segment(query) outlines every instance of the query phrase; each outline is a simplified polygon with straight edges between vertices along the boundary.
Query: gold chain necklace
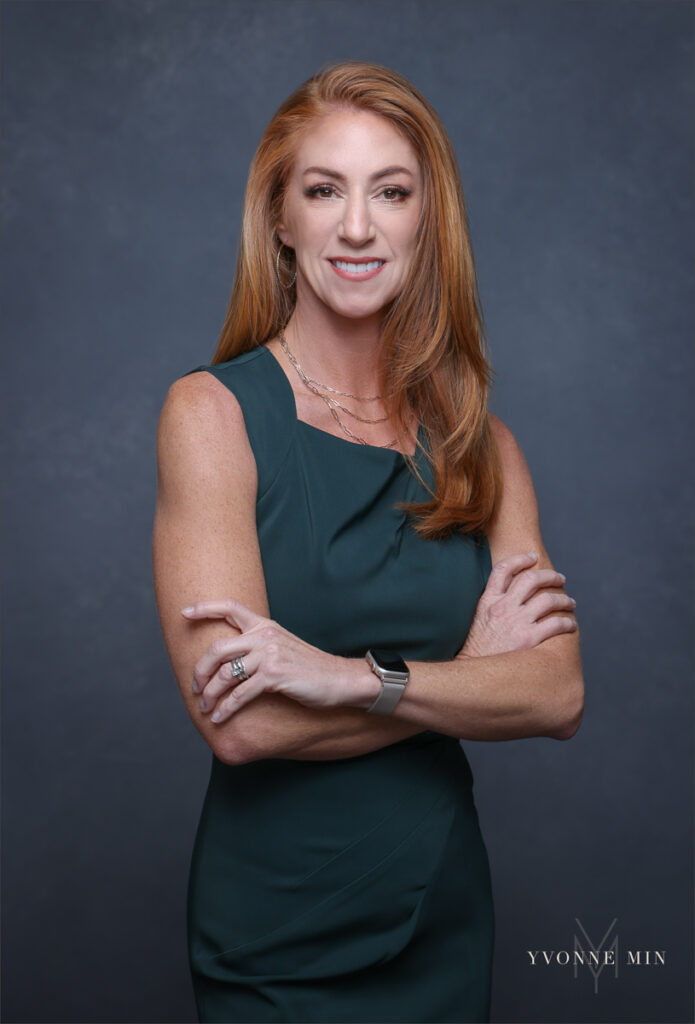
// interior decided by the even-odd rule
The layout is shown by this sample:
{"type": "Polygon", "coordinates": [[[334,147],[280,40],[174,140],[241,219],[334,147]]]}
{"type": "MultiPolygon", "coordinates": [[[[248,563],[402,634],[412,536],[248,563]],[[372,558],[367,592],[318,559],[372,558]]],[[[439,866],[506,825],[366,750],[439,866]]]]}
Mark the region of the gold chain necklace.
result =
{"type": "MultiPolygon", "coordinates": [[[[383,422],[389,417],[385,416],[379,419],[369,419],[361,417],[347,409],[335,400],[324,394],[319,388],[324,388],[338,394],[366,401],[377,400],[380,396],[373,398],[360,398],[322,384],[307,375],[291,352],[284,336],[284,332],[279,333],[280,344],[300,378],[308,389],[323,400],[326,404],[333,417],[344,432],[352,439],[366,446],[376,447],[366,440],[353,432],[340,418],[337,411],[338,407],[362,422],[374,423],[383,422]]],[[[387,444],[379,447],[392,448],[399,442],[396,438],[387,444]]]]}

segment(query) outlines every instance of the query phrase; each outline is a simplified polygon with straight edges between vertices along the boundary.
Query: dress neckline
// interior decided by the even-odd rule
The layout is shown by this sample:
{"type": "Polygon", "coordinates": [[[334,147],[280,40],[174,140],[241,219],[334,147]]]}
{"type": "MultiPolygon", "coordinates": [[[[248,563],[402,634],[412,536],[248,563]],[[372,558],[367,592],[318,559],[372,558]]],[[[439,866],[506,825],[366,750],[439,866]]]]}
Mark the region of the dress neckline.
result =
{"type": "MultiPolygon", "coordinates": [[[[389,456],[395,455],[405,461],[406,457],[403,452],[396,449],[383,446],[364,444],[350,440],[311,424],[299,418],[294,392],[288,379],[279,361],[272,351],[265,345],[257,346],[263,350],[275,366],[283,381],[288,391],[294,412],[294,418],[297,426],[332,439],[340,444],[349,446],[356,449],[367,449],[372,451],[385,453],[389,456]]],[[[423,431],[422,424],[418,424],[417,439],[422,445],[423,441],[423,431]]],[[[418,451],[418,447],[416,443],[415,452],[409,457],[416,458],[418,451]]]]}

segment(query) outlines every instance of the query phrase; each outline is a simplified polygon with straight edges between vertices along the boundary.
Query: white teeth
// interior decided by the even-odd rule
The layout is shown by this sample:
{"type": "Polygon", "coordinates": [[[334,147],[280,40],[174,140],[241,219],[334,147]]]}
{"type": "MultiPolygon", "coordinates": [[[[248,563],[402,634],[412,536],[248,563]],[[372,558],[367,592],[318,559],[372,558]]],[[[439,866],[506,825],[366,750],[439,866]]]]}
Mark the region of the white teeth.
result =
{"type": "Polygon", "coordinates": [[[330,261],[338,268],[350,273],[364,273],[379,268],[385,261],[381,260],[371,261],[367,263],[356,263],[339,260],[330,261]]]}

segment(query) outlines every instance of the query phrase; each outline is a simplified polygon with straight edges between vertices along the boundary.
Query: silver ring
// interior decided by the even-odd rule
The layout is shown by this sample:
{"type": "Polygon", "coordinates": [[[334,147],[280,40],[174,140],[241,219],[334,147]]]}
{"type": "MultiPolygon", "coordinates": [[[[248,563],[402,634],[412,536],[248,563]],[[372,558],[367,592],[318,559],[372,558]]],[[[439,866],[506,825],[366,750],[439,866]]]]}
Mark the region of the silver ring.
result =
{"type": "Polygon", "coordinates": [[[241,682],[249,678],[249,674],[247,673],[243,659],[243,657],[236,657],[231,663],[231,668],[232,674],[237,680],[241,682]]]}

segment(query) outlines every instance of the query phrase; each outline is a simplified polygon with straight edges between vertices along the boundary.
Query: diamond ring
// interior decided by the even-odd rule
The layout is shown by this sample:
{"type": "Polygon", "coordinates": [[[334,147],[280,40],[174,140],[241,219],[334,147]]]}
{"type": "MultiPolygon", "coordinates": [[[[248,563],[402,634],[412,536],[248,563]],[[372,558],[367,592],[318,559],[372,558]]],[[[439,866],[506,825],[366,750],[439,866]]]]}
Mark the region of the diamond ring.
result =
{"type": "Polygon", "coordinates": [[[231,663],[231,668],[232,674],[240,683],[250,677],[246,670],[243,659],[242,657],[235,657],[231,663]]]}

